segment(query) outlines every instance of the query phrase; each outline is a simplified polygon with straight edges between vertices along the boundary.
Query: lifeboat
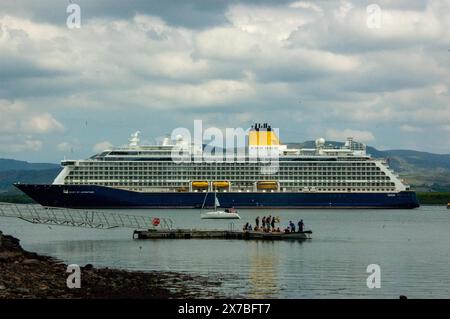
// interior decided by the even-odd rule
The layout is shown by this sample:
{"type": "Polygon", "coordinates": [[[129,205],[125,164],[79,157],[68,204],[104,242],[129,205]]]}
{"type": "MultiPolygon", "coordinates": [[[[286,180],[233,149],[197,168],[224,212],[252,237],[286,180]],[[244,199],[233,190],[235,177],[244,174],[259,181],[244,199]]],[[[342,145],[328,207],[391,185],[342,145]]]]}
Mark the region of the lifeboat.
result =
{"type": "Polygon", "coordinates": [[[261,181],[257,182],[257,189],[269,190],[273,190],[278,189],[278,182],[274,181],[261,181]]]}
{"type": "Polygon", "coordinates": [[[214,182],[213,183],[213,187],[218,188],[228,188],[230,184],[228,181],[216,181],[214,182]]]}
{"type": "Polygon", "coordinates": [[[192,183],[192,187],[195,188],[201,188],[201,189],[209,187],[208,186],[208,182],[206,181],[193,181],[192,183]]]}

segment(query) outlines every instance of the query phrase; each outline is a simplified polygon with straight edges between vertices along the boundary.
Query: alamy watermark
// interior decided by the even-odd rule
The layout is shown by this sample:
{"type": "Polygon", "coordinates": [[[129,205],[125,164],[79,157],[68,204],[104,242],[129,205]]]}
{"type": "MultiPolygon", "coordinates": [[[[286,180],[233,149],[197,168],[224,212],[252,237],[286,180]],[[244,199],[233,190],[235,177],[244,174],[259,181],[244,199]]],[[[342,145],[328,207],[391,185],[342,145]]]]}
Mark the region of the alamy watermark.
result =
{"type": "Polygon", "coordinates": [[[79,5],[74,3],[70,3],[67,7],[65,12],[69,14],[66,21],[66,24],[69,29],[73,29],[77,28],[77,29],[81,28],[81,9],[79,5]]]}
{"type": "Polygon", "coordinates": [[[75,264],[72,264],[67,266],[67,268],[66,272],[71,274],[67,277],[66,284],[69,289],[77,288],[81,288],[81,270],[79,265],[75,264]]]}
{"type": "Polygon", "coordinates": [[[366,284],[369,289],[377,288],[381,288],[381,269],[379,265],[377,264],[369,264],[367,267],[366,272],[371,274],[367,277],[366,284]]]}
{"type": "Polygon", "coordinates": [[[278,172],[279,166],[279,157],[283,146],[279,144],[279,129],[270,127],[268,124],[256,124],[249,129],[237,128],[225,128],[225,135],[222,129],[215,127],[209,127],[203,130],[203,122],[200,120],[194,120],[194,128],[193,135],[189,129],[181,127],[174,129],[171,134],[171,139],[176,143],[171,152],[172,161],[178,164],[194,162],[199,163],[248,162],[256,162],[261,163],[261,173],[266,174],[274,174],[278,172]]]}
{"type": "Polygon", "coordinates": [[[366,7],[367,17],[366,24],[369,29],[379,29],[381,28],[382,18],[382,12],[381,7],[377,4],[371,4],[366,7]]]}

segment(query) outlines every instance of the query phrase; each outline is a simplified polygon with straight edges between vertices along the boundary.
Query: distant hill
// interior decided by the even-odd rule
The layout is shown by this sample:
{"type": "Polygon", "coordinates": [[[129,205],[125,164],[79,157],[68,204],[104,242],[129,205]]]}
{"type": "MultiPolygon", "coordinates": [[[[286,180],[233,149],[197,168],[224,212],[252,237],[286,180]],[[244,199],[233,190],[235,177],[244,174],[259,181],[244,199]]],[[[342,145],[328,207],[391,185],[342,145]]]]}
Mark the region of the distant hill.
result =
{"type": "Polygon", "coordinates": [[[55,178],[61,169],[45,169],[43,170],[20,170],[0,171],[0,192],[11,191],[15,189],[12,184],[16,182],[29,183],[34,183],[38,184],[43,183],[51,183],[55,178]]]}
{"type": "Polygon", "coordinates": [[[12,184],[16,182],[31,183],[51,183],[61,170],[61,166],[57,164],[45,163],[32,163],[10,159],[0,159],[0,193],[5,193],[5,192],[14,194],[20,192],[12,184]]]}
{"type": "MultiPolygon", "coordinates": [[[[421,191],[450,191],[450,154],[437,154],[408,150],[390,150],[382,151],[372,147],[368,146],[366,151],[376,158],[383,158],[388,159],[390,166],[416,190],[421,191]]],[[[10,159],[0,159],[0,193],[16,193],[18,192],[12,184],[16,182],[29,183],[51,183],[61,170],[60,164],[42,163],[32,163],[10,159]]],[[[311,148],[315,147],[314,141],[307,141],[302,143],[286,143],[290,148],[311,148]]],[[[341,142],[330,141],[326,143],[335,146],[343,146],[341,142]]]]}
{"type": "Polygon", "coordinates": [[[2,171],[19,170],[29,170],[34,171],[45,170],[61,168],[59,164],[41,163],[30,163],[25,161],[21,161],[10,159],[0,159],[0,172],[2,171]]]}

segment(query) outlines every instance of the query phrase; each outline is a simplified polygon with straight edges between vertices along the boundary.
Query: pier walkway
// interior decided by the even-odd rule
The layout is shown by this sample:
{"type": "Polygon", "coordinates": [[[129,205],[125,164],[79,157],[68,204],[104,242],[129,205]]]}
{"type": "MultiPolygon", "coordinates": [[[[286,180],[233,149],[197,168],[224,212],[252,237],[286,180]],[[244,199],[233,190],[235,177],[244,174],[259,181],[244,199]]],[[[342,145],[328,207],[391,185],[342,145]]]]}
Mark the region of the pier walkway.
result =
{"type": "Polygon", "coordinates": [[[148,216],[140,216],[93,210],[61,208],[48,208],[40,205],[26,204],[20,204],[0,203],[0,217],[9,217],[18,218],[36,224],[42,224],[66,226],[92,228],[100,229],[125,228],[131,228],[135,230],[152,229],[157,229],[169,231],[173,229],[173,220],[166,218],[160,218],[148,216]],[[156,225],[155,220],[158,224],[156,225]]]}
{"type": "Polygon", "coordinates": [[[162,218],[147,216],[141,216],[115,213],[111,211],[59,208],[50,208],[39,205],[27,204],[20,204],[0,203],[0,217],[18,218],[34,224],[41,224],[101,229],[128,228],[134,229],[133,236],[134,239],[242,239],[285,240],[299,240],[310,239],[313,232],[309,231],[291,233],[277,232],[248,231],[234,230],[234,223],[230,223],[228,230],[178,229],[173,227],[173,221],[169,218],[162,218]]]}
{"type": "Polygon", "coordinates": [[[272,232],[250,231],[224,230],[206,230],[184,229],[162,230],[158,230],[136,230],[133,234],[133,238],[138,239],[251,239],[274,240],[298,240],[311,239],[312,231],[309,230],[301,232],[283,233],[285,232],[272,232]]]}

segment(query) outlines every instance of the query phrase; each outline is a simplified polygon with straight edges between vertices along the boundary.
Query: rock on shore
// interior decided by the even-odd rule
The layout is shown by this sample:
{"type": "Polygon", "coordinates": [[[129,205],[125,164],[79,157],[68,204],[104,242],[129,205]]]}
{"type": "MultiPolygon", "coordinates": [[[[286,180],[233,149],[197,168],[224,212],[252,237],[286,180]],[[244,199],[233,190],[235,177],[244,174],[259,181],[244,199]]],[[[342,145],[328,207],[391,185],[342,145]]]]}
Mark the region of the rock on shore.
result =
{"type": "Polygon", "coordinates": [[[41,255],[23,250],[18,239],[7,235],[3,235],[0,230],[0,299],[9,298],[148,298],[206,298],[217,297],[204,290],[204,286],[213,287],[221,284],[205,278],[170,272],[134,272],[105,268],[96,268],[89,264],[81,268],[81,288],[68,288],[66,282],[67,278],[70,274],[66,272],[67,265],[53,258],[41,255]]]}

